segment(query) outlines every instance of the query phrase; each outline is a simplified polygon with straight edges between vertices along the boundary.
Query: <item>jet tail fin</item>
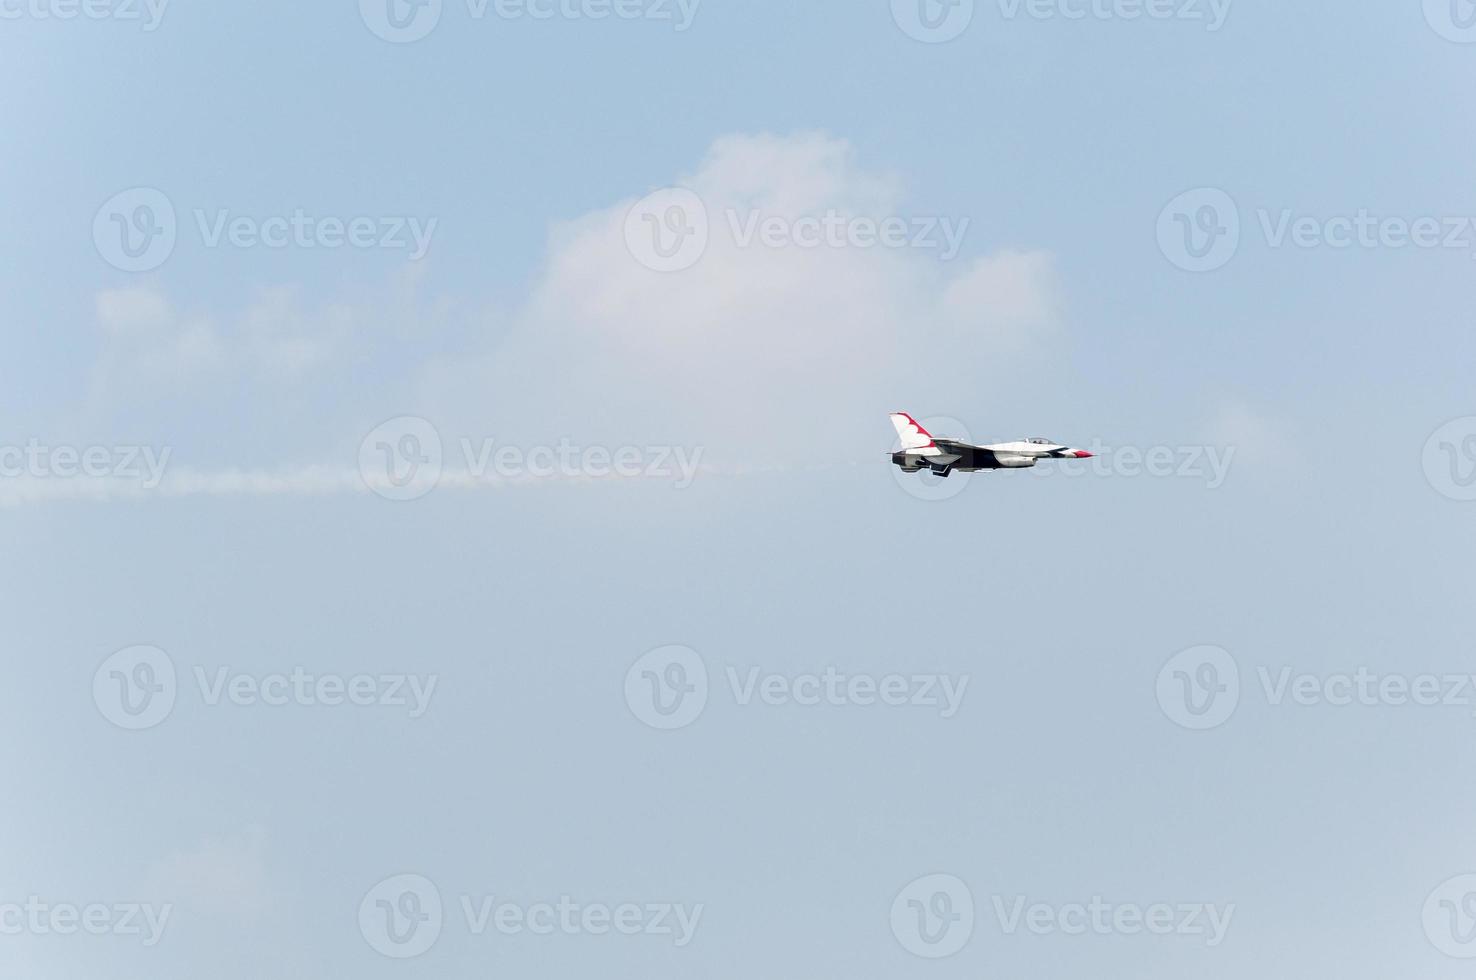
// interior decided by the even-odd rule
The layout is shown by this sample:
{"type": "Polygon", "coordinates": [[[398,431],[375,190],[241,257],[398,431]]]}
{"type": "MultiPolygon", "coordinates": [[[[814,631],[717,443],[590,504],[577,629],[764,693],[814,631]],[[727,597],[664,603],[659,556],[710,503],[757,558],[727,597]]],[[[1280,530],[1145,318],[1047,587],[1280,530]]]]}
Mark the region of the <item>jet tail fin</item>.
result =
{"type": "Polygon", "coordinates": [[[906,413],[899,412],[889,415],[901,441],[901,445],[904,450],[916,450],[934,447],[933,437],[922,426],[906,413]]]}

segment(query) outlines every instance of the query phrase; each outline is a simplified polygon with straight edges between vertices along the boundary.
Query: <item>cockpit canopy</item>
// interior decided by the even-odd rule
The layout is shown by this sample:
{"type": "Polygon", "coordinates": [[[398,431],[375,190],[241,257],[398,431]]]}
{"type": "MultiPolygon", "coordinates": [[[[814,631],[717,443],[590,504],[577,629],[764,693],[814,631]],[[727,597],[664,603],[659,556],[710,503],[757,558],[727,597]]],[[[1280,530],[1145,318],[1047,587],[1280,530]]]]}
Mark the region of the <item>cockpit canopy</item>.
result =
{"type": "Polygon", "coordinates": [[[1027,444],[1038,445],[1056,445],[1052,440],[1041,437],[1033,437],[1026,440],[1027,444]]]}

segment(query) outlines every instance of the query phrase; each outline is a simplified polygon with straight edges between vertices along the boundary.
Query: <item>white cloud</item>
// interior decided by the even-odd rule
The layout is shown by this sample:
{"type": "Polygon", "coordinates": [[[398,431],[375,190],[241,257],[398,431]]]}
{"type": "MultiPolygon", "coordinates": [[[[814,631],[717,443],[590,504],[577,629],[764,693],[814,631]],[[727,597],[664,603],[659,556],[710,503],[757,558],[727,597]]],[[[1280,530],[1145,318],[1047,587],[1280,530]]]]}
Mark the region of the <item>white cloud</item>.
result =
{"type": "Polygon", "coordinates": [[[96,300],[96,314],[103,329],[111,336],[150,336],[166,329],[173,322],[174,313],[166,297],[153,288],[141,286],[101,291],[96,300]]]}
{"type": "Polygon", "coordinates": [[[591,432],[594,438],[674,440],[732,449],[735,456],[764,452],[815,454],[815,438],[860,425],[854,446],[871,445],[879,430],[858,420],[889,409],[903,386],[956,377],[962,366],[1019,353],[1054,330],[1060,306],[1050,254],[1012,249],[970,260],[942,262],[934,249],[873,247],[771,247],[734,238],[728,215],[753,209],[788,222],[836,211],[845,217],[907,217],[896,180],[861,169],[848,143],[818,134],[791,136],[729,136],[717,141],[696,171],[678,182],[701,196],[711,230],[706,252],[691,268],[663,274],[644,267],[627,249],[624,224],[637,196],[555,228],[545,269],[501,347],[478,361],[440,362],[426,373],[426,389],[447,413],[540,438],[591,432]]]}
{"type": "Polygon", "coordinates": [[[241,834],[226,838],[206,840],[192,848],[175,852],[150,868],[145,877],[143,893],[174,904],[179,908],[178,915],[196,921],[205,920],[234,928],[251,927],[269,907],[272,890],[265,859],[266,835],[260,828],[250,828],[241,834]]]}
{"type": "Polygon", "coordinates": [[[100,291],[95,306],[104,341],[102,382],[110,389],[178,387],[226,376],[249,379],[287,380],[308,378],[314,370],[346,359],[355,334],[376,320],[373,305],[334,303],[308,308],[292,288],[274,287],[260,290],[242,311],[225,317],[179,313],[170,298],[154,285],[100,291]]]}
{"type": "Polygon", "coordinates": [[[1048,332],[1057,324],[1060,314],[1053,260],[1044,252],[1002,251],[976,260],[965,272],[947,284],[939,304],[943,321],[953,328],[956,336],[985,336],[999,349],[1019,349],[1048,332]]]}
{"type": "Polygon", "coordinates": [[[344,349],[353,330],[356,319],[355,311],[344,304],[332,304],[313,311],[304,310],[292,290],[279,287],[262,291],[239,319],[239,340],[245,357],[269,374],[288,377],[301,375],[327,362],[344,349]]]}
{"type": "Polygon", "coordinates": [[[101,291],[96,300],[96,314],[104,335],[104,381],[116,386],[143,385],[154,386],[169,378],[192,377],[220,370],[227,362],[227,350],[219,335],[208,321],[198,318],[184,318],[177,314],[168,298],[154,286],[138,287],[101,291]]]}

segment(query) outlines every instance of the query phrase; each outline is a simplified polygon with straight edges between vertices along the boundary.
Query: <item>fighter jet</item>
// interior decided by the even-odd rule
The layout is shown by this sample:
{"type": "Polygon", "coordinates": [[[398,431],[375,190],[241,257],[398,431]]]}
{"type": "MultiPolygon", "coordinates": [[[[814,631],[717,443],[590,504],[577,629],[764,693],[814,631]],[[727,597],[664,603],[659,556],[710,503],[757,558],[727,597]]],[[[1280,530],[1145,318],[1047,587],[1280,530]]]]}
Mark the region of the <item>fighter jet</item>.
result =
{"type": "Polygon", "coordinates": [[[1034,467],[1040,459],[1081,459],[1094,457],[1092,453],[1068,447],[1044,438],[1031,438],[1016,442],[977,446],[946,438],[935,438],[907,413],[898,412],[889,416],[901,440],[901,449],[891,454],[892,462],[905,472],[914,473],[927,469],[937,476],[946,478],[953,472],[972,472],[980,470],[1011,469],[1034,467]]]}

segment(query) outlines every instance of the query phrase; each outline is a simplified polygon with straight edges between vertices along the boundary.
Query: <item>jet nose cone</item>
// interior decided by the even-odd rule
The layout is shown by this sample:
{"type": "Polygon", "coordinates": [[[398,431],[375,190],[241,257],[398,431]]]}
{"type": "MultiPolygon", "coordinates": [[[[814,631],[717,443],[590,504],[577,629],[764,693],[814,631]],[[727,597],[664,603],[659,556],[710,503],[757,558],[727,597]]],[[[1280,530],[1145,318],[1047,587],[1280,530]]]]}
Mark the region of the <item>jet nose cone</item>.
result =
{"type": "Polygon", "coordinates": [[[1095,454],[1081,450],[1074,450],[1073,453],[1074,457],[1079,459],[1094,458],[1095,454]]]}

